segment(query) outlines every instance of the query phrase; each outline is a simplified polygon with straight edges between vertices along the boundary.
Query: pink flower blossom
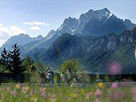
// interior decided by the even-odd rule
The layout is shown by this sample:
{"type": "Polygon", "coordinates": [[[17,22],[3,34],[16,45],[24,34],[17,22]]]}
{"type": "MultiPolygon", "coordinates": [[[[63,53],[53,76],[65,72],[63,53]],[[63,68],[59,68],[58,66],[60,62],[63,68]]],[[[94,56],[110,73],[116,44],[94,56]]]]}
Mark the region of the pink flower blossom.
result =
{"type": "Polygon", "coordinates": [[[10,88],[8,87],[5,89],[8,91],[10,91],[10,88]]]}
{"type": "Polygon", "coordinates": [[[17,94],[16,90],[14,90],[10,92],[11,96],[16,96],[17,94]]]}
{"type": "Polygon", "coordinates": [[[112,62],[112,63],[108,65],[108,69],[111,74],[120,74],[121,72],[121,65],[120,64],[116,62],[112,62]]]}
{"type": "Polygon", "coordinates": [[[40,88],[41,93],[42,92],[45,92],[46,90],[46,88],[44,87],[42,88],[40,88]]]}
{"type": "Polygon", "coordinates": [[[117,82],[113,82],[111,86],[111,88],[118,88],[119,84],[117,82]]]}
{"type": "Polygon", "coordinates": [[[95,93],[95,96],[98,97],[102,97],[103,94],[101,90],[99,89],[97,89],[95,93]]]}
{"type": "Polygon", "coordinates": [[[44,87],[40,88],[40,91],[43,98],[47,98],[46,91],[46,89],[47,88],[44,87]]]}

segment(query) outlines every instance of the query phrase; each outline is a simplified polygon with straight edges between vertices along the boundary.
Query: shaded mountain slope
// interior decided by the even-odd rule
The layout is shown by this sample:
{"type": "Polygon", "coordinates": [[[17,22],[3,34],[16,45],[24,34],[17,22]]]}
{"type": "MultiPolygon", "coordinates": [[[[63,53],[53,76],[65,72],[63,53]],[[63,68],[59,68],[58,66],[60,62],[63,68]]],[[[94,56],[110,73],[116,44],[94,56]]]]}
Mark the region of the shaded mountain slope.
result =
{"type": "Polygon", "coordinates": [[[61,36],[55,41],[54,41],[53,45],[46,50],[47,51],[40,50],[36,53],[38,53],[36,57],[33,58],[38,59],[41,61],[41,62],[49,65],[56,70],[59,66],[64,61],[68,59],[77,59],[81,62],[80,63],[84,68],[84,70],[89,70],[87,71],[94,72],[107,73],[107,64],[111,63],[112,62],[117,62],[123,67],[123,71],[124,73],[126,72],[133,71],[129,69],[133,69],[136,64],[134,57],[134,52],[133,35],[134,35],[132,31],[126,31],[119,35],[114,34],[110,34],[105,36],[98,37],[88,36],[79,36],[68,34],[64,34],[61,36]]]}

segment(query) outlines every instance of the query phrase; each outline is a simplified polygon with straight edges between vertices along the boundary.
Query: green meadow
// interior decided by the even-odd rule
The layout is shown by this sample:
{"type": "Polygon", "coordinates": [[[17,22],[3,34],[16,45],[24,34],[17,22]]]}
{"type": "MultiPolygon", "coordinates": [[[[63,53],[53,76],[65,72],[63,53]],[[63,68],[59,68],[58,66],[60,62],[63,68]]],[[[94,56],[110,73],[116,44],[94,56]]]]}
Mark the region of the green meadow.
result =
{"type": "Polygon", "coordinates": [[[127,82],[121,83],[117,83],[113,82],[115,83],[103,83],[89,84],[85,86],[80,86],[76,84],[72,84],[71,86],[55,86],[55,85],[51,87],[51,86],[44,85],[38,84],[40,85],[28,84],[1,84],[0,89],[0,102],[136,102],[136,98],[135,100],[136,94],[136,87],[134,83],[125,83],[127,82]]]}

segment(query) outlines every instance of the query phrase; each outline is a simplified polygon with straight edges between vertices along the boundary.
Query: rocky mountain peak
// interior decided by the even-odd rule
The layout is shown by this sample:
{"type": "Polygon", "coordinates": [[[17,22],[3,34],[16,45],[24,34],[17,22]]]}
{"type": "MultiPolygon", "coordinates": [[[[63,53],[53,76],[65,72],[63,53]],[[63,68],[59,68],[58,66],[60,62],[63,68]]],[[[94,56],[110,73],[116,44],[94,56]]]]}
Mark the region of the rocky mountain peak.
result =
{"type": "Polygon", "coordinates": [[[100,11],[104,11],[110,13],[112,13],[106,8],[105,8],[100,11]]]}
{"type": "Polygon", "coordinates": [[[74,18],[70,17],[66,18],[61,26],[57,29],[56,34],[61,35],[65,33],[78,34],[89,35],[87,34],[92,35],[97,35],[95,36],[100,35],[98,36],[102,35],[106,35],[110,33],[120,33],[124,31],[125,30],[131,30],[135,27],[135,23],[134,25],[130,20],[126,20],[124,21],[121,19],[117,17],[113,14],[106,8],[98,10],[93,10],[91,9],[87,12],[80,15],[79,19],[74,18]]]}
{"type": "Polygon", "coordinates": [[[48,39],[52,38],[56,33],[56,31],[55,30],[51,30],[47,35],[45,38],[48,39]]]}
{"type": "Polygon", "coordinates": [[[78,20],[75,18],[69,17],[65,19],[63,23],[60,27],[60,28],[57,29],[57,34],[62,35],[60,34],[66,33],[70,33],[74,32],[76,27],[78,26],[78,20]]]}

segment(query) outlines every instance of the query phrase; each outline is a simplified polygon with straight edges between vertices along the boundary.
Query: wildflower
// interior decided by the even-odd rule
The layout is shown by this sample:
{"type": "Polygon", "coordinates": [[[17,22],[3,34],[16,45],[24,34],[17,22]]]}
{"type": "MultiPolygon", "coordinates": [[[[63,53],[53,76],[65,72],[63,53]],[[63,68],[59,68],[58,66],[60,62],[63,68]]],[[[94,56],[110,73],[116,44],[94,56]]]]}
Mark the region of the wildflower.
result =
{"type": "Polygon", "coordinates": [[[95,93],[95,96],[98,97],[102,97],[103,94],[101,90],[99,89],[97,89],[95,93]]]}
{"type": "Polygon", "coordinates": [[[45,87],[41,88],[40,89],[40,90],[43,94],[46,90],[46,88],[45,87]]]}
{"type": "Polygon", "coordinates": [[[101,88],[102,88],[104,87],[104,83],[100,82],[99,84],[98,82],[98,87],[101,88]]]}
{"type": "Polygon", "coordinates": [[[37,102],[38,100],[37,96],[35,95],[34,95],[30,98],[30,102],[37,102]]]}
{"type": "Polygon", "coordinates": [[[75,85],[73,83],[69,86],[73,87],[75,85]]]}
{"type": "Polygon", "coordinates": [[[25,93],[29,91],[29,86],[24,86],[26,87],[22,87],[22,91],[25,93]]]}
{"type": "Polygon", "coordinates": [[[118,83],[117,82],[113,82],[111,86],[111,88],[118,88],[118,83]]]}
{"type": "Polygon", "coordinates": [[[85,99],[88,100],[89,100],[90,94],[91,93],[86,93],[85,95],[85,99]]]}
{"type": "Polygon", "coordinates": [[[8,87],[5,89],[8,91],[10,91],[10,88],[8,87]]]}
{"type": "Polygon", "coordinates": [[[16,87],[18,89],[20,89],[21,85],[20,87],[20,84],[16,84],[15,88],[16,87]]]}
{"type": "Polygon", "coordinates": [[[16,96],[17,94],[16,90],[14,90],[10,92],[11,96],[16,96]]]}
{"type": "Polygon", "coordinates": [[[52,101],[50,102],[56,102],[56,96],[54,92],[51,96],[50,100],[52,101]]]}
{"type": "Polygon", "coordinates": [[[41,90],[40,91],[43,98],[47,98],[46,92],[46,88],[44,87],[39,89],[41,90]]]}
{"type": "Polygon", "coordinates": [[[74,91],[72,94],[71,92],[71,97],[76,98],[77,96],[77,95],[74,91]]]}
{"type": "Polygon", "coordinates": [[[42,97],[46,99],[47,97],[47,95],[46,94],[41,95],[44,96],[42,97]]]}

